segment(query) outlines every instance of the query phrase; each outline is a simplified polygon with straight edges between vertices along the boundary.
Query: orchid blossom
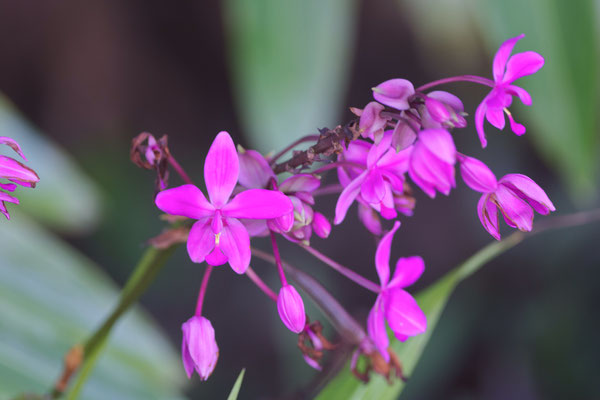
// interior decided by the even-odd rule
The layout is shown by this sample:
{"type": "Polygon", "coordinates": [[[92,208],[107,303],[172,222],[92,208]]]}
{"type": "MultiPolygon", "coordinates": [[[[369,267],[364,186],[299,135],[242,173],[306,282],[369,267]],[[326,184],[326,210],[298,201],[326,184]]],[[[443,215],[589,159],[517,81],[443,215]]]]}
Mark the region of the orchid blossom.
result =
{"type": "MultiPolygon", "coordinates": [[[[39,182],[39,178],[34,170],[24,165],[20,162],[8,156],[0,155],[0,179],[6,179],[11,183],[4,183],[0,182],[0,188],[9,192],[13,192],[16,188],[16,184],[26,187],[33,188],[39,182]]],[[[19,204],[19,199],[0,190],[0,211],[8,220],[10,217],[5,202],[19,204]]],[[[5,144],[13,149],[23,160],[27,161],[18,143],[14,140],[8,137],[0,137],[0,144],[5,144]]]]}
{"type": "Polygon", "coordinates": [[[512,102],[512,97],[517,95],[523,104],[530,106],[532,102],[530,94],[522,88],[511,84],[521,77],[533,74],[539,70],[544,64],[544,58],[538,53],[531,51],[524,52],[511,55],[514,45],[526,35],[522,34],[504,42],[496,53],[493,63],[494,84],[491,92],[487,95],[476,109],[475,118],[476,129],[483,148],[487,146],[484,129],[484,119],[501,131],[505,125],[504,112],[508,117],[512,131],[519,136],[526,132],[525,126],[516,122],[508,110],[512,102]]]}
{"type": "Polygon", "coordinates": [[[262,189],[254,189],[243,191],[230,200],[231,195],[238,180],[239,172],[239,160],[233,141],[227,132],[220,132],[212,143],[205,161],[204,175],[210,202],[196,186],[189,184],[159,192],[155,201],[157,207],[168,214],[188,217],[198,220],[191,229],[187,243],[188,252],[192,261],[198,263],[205,261],[211,265],[217,266],[228,262],[234,271],[242,275],[249,265],[251,256],[249,234],[238,218],[257,219],[276,218],[291,212],[293,208],[291,201],[280,192],[262,189]]]}

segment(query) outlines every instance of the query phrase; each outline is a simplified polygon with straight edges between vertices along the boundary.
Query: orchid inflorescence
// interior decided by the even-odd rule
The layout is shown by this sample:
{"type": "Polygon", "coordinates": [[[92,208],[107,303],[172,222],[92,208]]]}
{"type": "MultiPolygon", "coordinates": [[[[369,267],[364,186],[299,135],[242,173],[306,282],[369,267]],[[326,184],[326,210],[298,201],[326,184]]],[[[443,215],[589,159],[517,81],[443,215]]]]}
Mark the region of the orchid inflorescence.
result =
{"type": "Polygon", "coordinates": [[[533,209],[544,216],[555,209],[545,192],[531,179],[521,174],[510,174],[498,179],[483,162],[457,151],[451,131],[468,126],[462,100],[448,92],[427,90],[441,84],[465,81],[492,87],[475,112],[475,125],[482,147],[486,147],[484,120],[500,130],[504,128],[506,113],[514,134],[525,134],[525,127],[515,121],[508,109],[515,95],[526,105],[531,105],[531,97],[525,90],[513,84],[518,78],[535,73],[544,65],[544,59],[534,51],[511,55],[514,45],[524,34],[503,42],[493,61],[493,79],[469,75],[441,79],[416,88],[406,79],[391,79],[373,88],[374,100],[361,109],[351,108],[357,118],[344,126],[321,130],[320,134],[303,138],[276,155],[268,156],[236,146],[227,132],[220,132],[213,141],[205,160],[204,175],[208,197],[192,182],[168,150],[166,137],[157,140],[146,132],[134,140],[132,156],[138,165],[158,171],[156,205],[175,224],[152,243],[159,247],[186,240],[189,257],[195,263],[208,263],[199,293],[195,315],[183,324],[182,358],[188,377],[195,371],[205,381],[215,368],[219,352],[212,324],[201,312],[212,268],[228,263],[237,274],[245,274],[274,302],[284,325],[299,336],[299,346],[308,364],[318,370],[323,351],[335,347],[322,336],[319,321],[309,322],[301,295],[288,281],[277,243],[278,236],[296,244],[356,283],[378,295],[366,321],[367,333],[356,336],[352,369],[359,378],[367,380],[370,369],[389,378],[392,371],[402,378],[400,362],[390,348],[386,322],[396,338],[401,341],[426,332],[427,319],[414,298],[406,291],[423,273],[426,264],[420,256],[399,258],[392,275],[390,267],[391,244],[401,224],[396,219],[391,230],[385,231],[381,220],[395,220],[399,214],[411,216],[416,205],[409,179],[432,199],[439,192],[447,196],[456,185],[455,172],[457,162],[465,184],[482,195],[476,210],[484,228],[496,239],[500,240],[498,210],[509,226],[525,231],[532,230],[533,209]],[[352,203],[357,202],[359,218],[368,231],[380,239],[374,259],[380,283],[376,284],[309,246],[312,234],[327,239],[332,228],[329,218],[316,209],[318,195],[339,194],[332,222],[341,225],[352,203]],[[269,236],[281,285],[277,295],[250,267],[251,256],[263,253],[251,248],[251,237],[269,236]],[[167,163],[186,181],[185,185],[167,189],[167,163]],[[314,143],[305,151],[295,151],[288,161],[277,163],[282,156],[305,141],[314,143]],[[337,171],[337,182],[323,186],[322,174],[337,171]],[[368,369],[359,373],[357,359],[365,355],[368,369]],[[321,167],[314,167],[314,162],[326,162],[321,167]],[[282,174],[290,174],[285,180],[278,177],[282,174]]]}
{"type": "MultiPolygon", "coordinates": [[[[25,187],[34,188],[39,180],[39,178],[35,171],[27,166],[11,157],[0,155],[0,179],[4,179],[10,182],[6,183],[0,182],[0,188],[9,192],[14,192],[18,184],[25,187]]],[[[0,191],[0,212],[9,220],[10,216],[6,206],[6,202],[19,204],[19,199],[1,190],[0,191]]],[[[27,161],[25,156],[18,143],[12,138],[0,136],[0,144],[4,144],[8,146],[18,154],[23,160],[27,161]]]]}

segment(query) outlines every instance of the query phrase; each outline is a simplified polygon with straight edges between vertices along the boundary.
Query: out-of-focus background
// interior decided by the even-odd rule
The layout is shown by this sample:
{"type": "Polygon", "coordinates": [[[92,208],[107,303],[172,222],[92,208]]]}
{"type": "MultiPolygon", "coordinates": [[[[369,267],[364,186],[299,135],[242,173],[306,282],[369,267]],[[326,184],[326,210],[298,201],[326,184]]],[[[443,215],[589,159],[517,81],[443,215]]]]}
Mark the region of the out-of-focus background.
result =
{"type": "MultiPolygon", "coordinates": [[[[164,228],[152,201],[154,176],[129,162],[129,140],[142,131],[169,136],[170,149],[194,180],[201,181],[205,152],[217,132],[227,129],[238,143],[266,152],[280,149],[297,137],[350,120],[349,106],[363,107],[371,98],[371,87],[390,78],[407,78],[417,85],[456,74],[491,75],[492,54],[505,39],[525,32],[515,51],[538,50],[547,60],[541,72],[518,82],[532,93],[533,108],[514,103],[513,114],[529,128],[524,138],[486,126],[490,146],[482,151],[472,126],[454,134],[459,150],[483,160],[499,175],[522,171],[544,187],[561,214],[598,205],[599,5],[595,1],[529,0],[425,0],[385,1],[311,0],[291,3],[274,0],[237,0],[192,2],[68,0],[58,2],[1,0],[0,11],[0,135],[17,139],[42,180],[36,190],[17,189],[22,205],[9,207],[13,220],[0,222],[0,397],[47,390],[60,372],[62,355],[105,317],[148,240],[164,228]]],[[[598,340],[600,297],[599,225],[541,234],[498,258],[457,289],[402,399],[499,399],[600,398],[600,347],[598,340]]],[[[307,393],[316,372],[304,364],[294,336],[280,323],[275,307],[247,280],[224,267],[217,270],[208,290],[205,312],[216,329],[221,358],[209,381],[186,380],[178,356],[182,323],[192,315],[203,266],[192,264],[181,247],[142,299],[142,305],[119,326],[83,398],[225,398],[242,367],[247,369],[240,398],[284,398],[307,393]]],[[[421,254],[428,268],[413,292],[433,281],[492,240],[479,224],[476,212],[477,195],[460,182],[451,196],[432,200],[419,193],[414,217],[405,219],[394,243],[393,257],[421,254]]],[[[374,280],[374,242],[360,226],[353,208],[343,225],[334,227],[330,240],[313,239],[313,245],[374,280]]],[[[318,277],[360,321],[365,321],[374,298],[286,243],[283,256],[318,277]]],[[[469,83],[444,87],[460,96],[471,116],[488,89],[469,83]]],[[[275,286],[277,274],[271,266],[255,262],[255,270],[275,286]]],[[[336,199],[326,199],[321,209],[331,215],[336,199]]],[[[308,312],[325,322],[312,305],[308,312]]]]}

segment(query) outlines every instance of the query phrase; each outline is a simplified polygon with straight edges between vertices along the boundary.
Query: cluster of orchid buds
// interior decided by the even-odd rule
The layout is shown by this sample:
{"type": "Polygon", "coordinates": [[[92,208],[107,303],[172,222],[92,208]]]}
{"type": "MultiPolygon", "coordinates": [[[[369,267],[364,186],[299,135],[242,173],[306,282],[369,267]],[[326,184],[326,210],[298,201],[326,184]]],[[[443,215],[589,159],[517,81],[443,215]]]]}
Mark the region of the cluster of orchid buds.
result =
{"type": "MultiPolygon", "coordinates": [[[[0,178],[9,182],[0,182],[0,189],[10,192],[14,192],[18,184],[25,187],[34,188],[39,181],[39,177],[34,170],[26,166],[19,161],[7,156],[0,155],[0,178]]],[[[5,202],[19,204],[19,199],[1,190],[0,191],[0,211],[7,219],[11,219],[5,202]]],[[[18,154],[23,160],[27,160],[18,143],[14,140],[8,137],[0,137],[0,144],[4,144],[8,146],[18,154]]]]}
{"type": "Polygon", "coordinates": [[[308,364],[318,370],[323,351],[335,347],[322,336],[319,321],[309,323],[301,295],[288,280],[277,242],[281,238],[296,244],[359,285],[376,294],[375,302],[368,316],[365,333],[356,335],[352,369],[359,378],[368,379],[369,369],[389,377],[393,370],[401,378],[400,362],[391,350],[386,322],[396,339],[403,341],[426,331],[427,319],[414,298],[405,289],[421,276],[426,266],[420,256],[399,258],[392,274],[390,266],[391,247],[394,235],[400,227],[398,214],[411,216],[416,205],[409,179],[432,199],[438,191],[447,196],[455,185],[456,163],[465,184],[482,194],[477,211],[484,228],[496,239],[500,239],[498,210],[509,226],[525,231],[532,230],[533,210],[545,215],[555,208],[543,190],[529,178],[520,174],[508,174],[498,180],[483,162],[458,152],[453,141],[452,130],[467,127],[467,115],[460,99],[449,92],[427,90],[442,84],[465,81],[486,85],[492,89],[475,111],[475,125],[481,144],[485,148],[484,120],[502,130],[507,116],[514,134],[522,135],[526,128],[515,121],[508,109],[515,95],[526,105],[531,105],[531,97],[525,90],[512,84],[516,79],[534,73],[543,66],[544,59],[536,52],[510,53],[522,35],[502,43],[493,62],[493,79],[468,75],[438,80],[417,88],[407,79],[391,79],[373,88],[374,100],[361,109],[350,109],[358,118],[343,126],[321,130],[320,134],[300,139],[278,154],[268,156],[236,146],[227,132],[220,132],[213,141],[205,160],[204,177],[208,197],[194,184],[168,151],[166,137],[157,141],[148,133],[135,138],[132,155],[138,165],[158,171],[156,206],[167,215],[172,227],[152,242],[158,247],[185,240],[190,260],[207,264],[199,293],[195,315],[183,324],[182,354],[184,367],[190,378],[195,370],[203,381],[207,379],[215,367],[219,352],[212,323],[201,312],[210,275],[214,267],[228,263],[237,274],[245,274],[275,303],[283,324],[299,336],[299,346],[308,364]],[[333,260],[309,245],[313,235],[327,239],[333,225],[341,224],[355,200],[360,221],[379,241],[374,259],[379,285],[333,260]],[[250,262],[253,255],[272,261],[277,268],[281,284],[277,294],[251,269],[250,262]],[[318,196],[339,195],[332,219],[318,211],[318,196]],[[251,247],[251,237],[270,237],[273,253],[272,258],[251,247]],[[167,188],[167,163],[188,183],[177,187],[167,188]],[[335,182],[324,185],[323,174],[337,171],[335,182]],[[367,361],[367,371],[357,371],[357,359],[363,355],[367,361]],[[278,162],[289,150],[295,150],[287,161],[278,162]],[[383,220],[396,220],[387,232],[383,220]],[[298,145],[311,142],[309,149],[297,150],[298,145]]]}

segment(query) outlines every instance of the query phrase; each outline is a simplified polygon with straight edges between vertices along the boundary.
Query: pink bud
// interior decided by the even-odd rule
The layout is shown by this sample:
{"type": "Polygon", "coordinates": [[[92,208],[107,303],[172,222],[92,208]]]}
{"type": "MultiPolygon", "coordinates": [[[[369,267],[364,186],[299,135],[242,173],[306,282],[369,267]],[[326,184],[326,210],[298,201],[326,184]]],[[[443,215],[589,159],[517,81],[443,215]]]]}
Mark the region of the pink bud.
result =
{"type": "Polygon", "coordinates": [[[387,106],[400,110],[405,110],[409,108],[408,98],[414,94],[414,86],[410,81],[403,79],[391,79],[380,84],[372,89],[374,98],[381,103],[387,106]]]}
{"type": "Polygon", "coordinates": [[[322,238],[327,238],[331,231],[331,224],[324,215],[316,211],[313,216],[312,228],[316,235],[322,238]]]}
{"type": "Polygon", "coordinates": [[[238,146],[238,154],[240,167],[239,170],[239,183],[246,188],[254,189],[255,188],[265,188],[269,182],[270,179],[276,177],[265,158],[258,152],[254,150],[246,150],[238,146]]]}
{"type": "Polygon", "coordinates": [[[429,113],[434,120],[441,123],[446,122],[451,116],[449,111],[445,105],[442,102],[428,96],[425,100],[425,105],[429,113]]]}
{"type": "Polygon", "coordinates": [[[300,333],[304,329],[306,321],[306,316],[302,299],[294,287],[287,284],[281,288],[277,301],[277,307],[281,319],[288,329],[295,333],[300,333]]]}
{"type": "Polygon", "coordinates": [[[460,170],[464,181],[473,190],[483,193],[487,193],[494,192],[497,187],[497,181],[495,176],[491,170],[482,162],[474,158],[462,155],[458,156],[460,164],[460,170]]]}
{"type": "Polygon", "coordinates": [[[215,332],[209,320],[201,316],[195,315],[182,325],[183,336],[182,347],[182,356],[184,367],[189,379],[195,370],[198,374],[201,380],[204,381],[211,375],[216,365],[219,354],[219,350],[215,338],[215,332]]]}

